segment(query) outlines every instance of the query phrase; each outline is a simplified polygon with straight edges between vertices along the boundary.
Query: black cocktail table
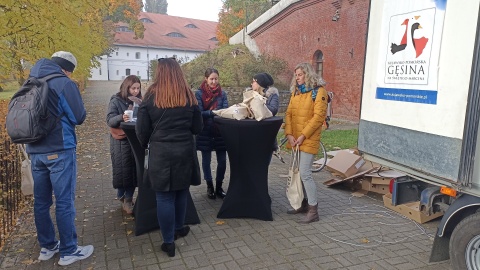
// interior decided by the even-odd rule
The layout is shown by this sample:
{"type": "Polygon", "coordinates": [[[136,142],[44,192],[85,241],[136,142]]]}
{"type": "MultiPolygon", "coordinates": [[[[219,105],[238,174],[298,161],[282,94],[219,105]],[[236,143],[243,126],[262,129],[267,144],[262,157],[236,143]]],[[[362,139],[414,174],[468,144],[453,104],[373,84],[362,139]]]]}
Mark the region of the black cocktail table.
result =
{"type": "Polygon", "coordinates": [[[268,192],[268,168],[273,150],[273,144],[279,129],[283,121],[282,117],[273,117],[258,121],[252,119],[238,120],[222,118],[215,116],[214,121],[218,127],[226,144],[230,165],[230,180],[227,194],[219,211],[217,217],[220,218],[252,218],[269,221],[273,220],[271,208],[271,199],[268,192]]]}

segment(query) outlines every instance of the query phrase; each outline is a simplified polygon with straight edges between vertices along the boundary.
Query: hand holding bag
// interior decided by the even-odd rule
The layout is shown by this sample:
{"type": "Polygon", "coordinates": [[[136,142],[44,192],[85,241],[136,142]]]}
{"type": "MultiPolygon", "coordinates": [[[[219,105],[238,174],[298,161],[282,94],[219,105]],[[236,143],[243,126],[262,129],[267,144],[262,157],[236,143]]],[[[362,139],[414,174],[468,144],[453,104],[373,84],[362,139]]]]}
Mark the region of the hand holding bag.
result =
{"type": "Polygon", "coordinates": [[[301,208],[303,199],[304,199],[303,186],[300,176],[299,167],[299,163],[300,153],[298,145],[292,149],[292,159],[291,163],[289,167],[289,171],[287,181],[287,185],[286,194],[289,201],[291,205],[295,210],[301,208]]]}
{"type": "Polygon", "coordinates": [[[21,190],[24,196],[33,194],[33,188],[34,184],[31,167],[31,162],[27,154],[23,145],[18,143],[18,147],[22,153],[24,158],[22,161],[21,168],[21,190]]]}

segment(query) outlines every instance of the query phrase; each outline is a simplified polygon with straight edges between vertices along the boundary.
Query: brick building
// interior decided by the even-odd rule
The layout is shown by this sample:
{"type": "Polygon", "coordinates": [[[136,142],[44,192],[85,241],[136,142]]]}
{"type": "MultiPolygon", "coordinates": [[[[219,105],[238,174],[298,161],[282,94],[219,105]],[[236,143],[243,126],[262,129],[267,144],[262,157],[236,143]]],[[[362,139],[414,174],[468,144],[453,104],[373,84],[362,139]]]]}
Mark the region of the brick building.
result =
{"type": "Polygon", "coordinates": [[[301,62],[310,62],[327,82],[327,90],[334,92],[333,111],[333,117],[355,121],[359,121],[362,81],[366,40],[369,0],[282,0],[261,16],[248,25],[245,30],[238,33],[229,40],[231,44],[245,44],[253,53],[274,55],[287,61],[289,71],[277,78],[288,85],[292,78],[294,66],[301,62]]]}

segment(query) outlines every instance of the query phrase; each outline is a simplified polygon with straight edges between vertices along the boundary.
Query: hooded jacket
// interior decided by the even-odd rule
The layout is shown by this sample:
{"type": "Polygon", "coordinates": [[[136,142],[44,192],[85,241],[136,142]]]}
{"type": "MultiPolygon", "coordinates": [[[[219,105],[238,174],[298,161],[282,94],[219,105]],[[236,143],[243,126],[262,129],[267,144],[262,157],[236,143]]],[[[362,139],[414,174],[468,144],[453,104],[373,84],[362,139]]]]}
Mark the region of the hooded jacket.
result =
{"type": "Polygon", "coordinates": [[[75,129],[75,125],[81,125],[84,121],[86,117],[86,110],[84,106],[80,92],[76,84],[69,78],[65,75],[60,66],[51,60],[45,58],[40,60],[31,68],[30,77],[41,78],[53,74],[60,74],[64,76],[54,78],[49,80],[48,84],[50,92],[48,99],[48,109],[52,115],[58,116],[63,115],[54,128],[48,135],[40,140],[33,143],[27,144],[26,151],[31,154],[41,154],[55,152],[75,148],[77,144],[75,129]]]}

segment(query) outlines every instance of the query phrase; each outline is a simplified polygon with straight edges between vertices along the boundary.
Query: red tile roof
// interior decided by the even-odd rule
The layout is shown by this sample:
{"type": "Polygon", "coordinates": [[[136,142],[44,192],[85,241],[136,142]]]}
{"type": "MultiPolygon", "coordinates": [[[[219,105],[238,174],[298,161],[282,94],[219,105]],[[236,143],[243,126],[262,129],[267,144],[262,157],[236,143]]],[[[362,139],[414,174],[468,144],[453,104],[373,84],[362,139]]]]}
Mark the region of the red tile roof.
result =
{"type": "Polygon", "coordinates": [[[181,49],[197,51],[208,51],[214,49],[217,45],[217,41],[209,40],[216,37],[216,32],[217,22],[179,17],[153,13],[141,12],[138,19],[149,19],[154,23],[143,23],[145,27],[144,39],[134,39],[134,32],[117,32],[115,36],[115,45],[144,46],[169,49],[181,49]],[[167,34],[176,32],[181,34],[186,37],[173,37],[167,36],[167,34]],[[190,24],[194,25],[198,28],[191,28],[185,27],[190,24]]]}

